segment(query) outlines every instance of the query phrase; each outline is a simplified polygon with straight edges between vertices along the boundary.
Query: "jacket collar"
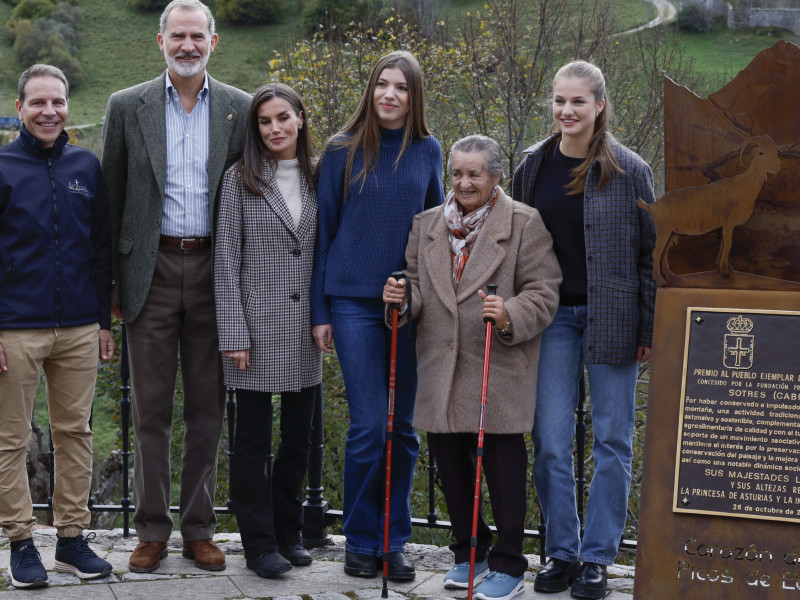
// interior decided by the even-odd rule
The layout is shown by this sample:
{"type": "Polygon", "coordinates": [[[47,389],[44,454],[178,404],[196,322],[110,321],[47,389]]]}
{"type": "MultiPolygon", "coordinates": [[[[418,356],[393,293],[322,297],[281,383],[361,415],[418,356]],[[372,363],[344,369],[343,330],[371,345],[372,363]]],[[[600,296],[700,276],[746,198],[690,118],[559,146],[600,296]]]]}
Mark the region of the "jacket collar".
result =
{"type": "Polygon", "coordinates": [[[21,124],[20,134],[19,138],[24,149],[29,153],[40,158],[53,157],[60,155],[70,136],[63,129],[55,141],[54,145],[50,148],[45,148],[42,141],[31,134],[26,128],[24,124],[21,124]]]}
{"type": "MultiPolygon", "coordinates": [[[[207,74],[209,113],[209,139],[215,150],[209,153],[208,166],[208,178],[209,206],[212,211],[219,183],[223,174],[228,151],[238,114],[232,103],[232,97],[223,85],[207,74]]],[[[166,69],[159,77],[149,82],[142,91],[140,97],[141,104],[137,109],[137,115],[161,198],[164,198],[166,179],[166,117],[165,113],[166,95],[166,69]]]]}
{"type": "Polygon", "coordinates": [[[551,134],[546,138],[524,149],[523,153],[527,154],[534,153],[545,148],[558,134],[551,134]]]}
{"type": "Polygon", "coordinates": [[[300,241],[311,232],[317,215],[313,210],[314,197],[304,176],[300,176],[301,186],[301,193],[302,211],[299,225],[295,228],[294,222],[285,200],[282,196],[274,178],[273,165],[267,155],[262,155],[261,168],[262,177],[267,181],[272,181],[273,185],[267,188],[261,181],[259,184],[264,200],[280,219],[290,234],[300,241]]]}
{"type": "Polygon", "coordinates": [[[442,207],[438,209],[427,234],[432,241],[424,250],[428,258],[428,264],[432,266],[430,275],[434,288],[452,312],[456,312],[457,303],[477,293],[478,289],[487,284],[491,275],[497,270],[504,259],[506,252],[501,243],[511,237],[513,213],[513,203],[501,188],[498,197],[481,229],[464,269],[457,291],[453,289],[452,278],[452,256],[448,236],[449,234],[442,207]]]}

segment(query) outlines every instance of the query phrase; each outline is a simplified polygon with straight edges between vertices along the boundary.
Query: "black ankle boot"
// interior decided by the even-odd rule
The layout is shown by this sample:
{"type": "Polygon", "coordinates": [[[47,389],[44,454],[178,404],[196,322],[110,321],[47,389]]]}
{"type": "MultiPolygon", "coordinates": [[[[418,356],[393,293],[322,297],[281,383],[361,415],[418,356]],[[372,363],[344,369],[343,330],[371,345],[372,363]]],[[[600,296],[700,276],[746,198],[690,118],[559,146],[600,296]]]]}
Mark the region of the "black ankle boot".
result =
{"type": "Polygon", "coordinates": [[[534,583],[534,590],[538,592],[558,592],[565,591],[573,581],[580,566],[580,561],[567,561],[556,558],[550,558],[546,564],[540,569],[536,576],[534,583]]]}
{"type": "Polygon", "coordinates": [[[605,597],[607,585],[607,566],[589,562],[584,562],[577,574],[571,590],[571,595],[576,598],[582,598],[598,600],[605,597]]]}
{"type": "Polygon", "coordinates": [[[377,566],[376,557],[369,555],[346,551],[345,554],[345,561],[344,570],[347,575],[362,577],[375,577],[377,574],[377,566]]]}

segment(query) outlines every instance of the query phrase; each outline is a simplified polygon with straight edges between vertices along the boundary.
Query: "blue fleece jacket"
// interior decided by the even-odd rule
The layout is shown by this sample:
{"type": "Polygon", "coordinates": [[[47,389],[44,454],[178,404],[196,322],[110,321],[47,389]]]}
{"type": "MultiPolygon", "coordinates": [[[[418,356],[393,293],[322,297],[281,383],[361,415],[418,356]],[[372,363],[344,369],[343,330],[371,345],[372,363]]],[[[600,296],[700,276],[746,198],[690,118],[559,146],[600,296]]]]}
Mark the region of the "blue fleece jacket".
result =
{"type": "Polygon", "coordinates": [[[102,329],[110,329],[111,252],[108,203],[99,162],[92,152],[67,143],[68,135],[63,131],[52,148],[47,149],[23,127],[18,139],[0,149],[0,329],[71,327],[98,322],[102,329]]]}
{"type": "MultiPolygon", "coordinates": [[[[405,267],[405,249],[413,217],[424,210],[440,205],[444,199],[442,179],[442,151],[438,140],[432,136],[410,143],[395,168],[405,131],[381,129],[380,157],[374,171],[370,172],[362,190],[360,179],[350,183],[347,198],[343,200],[344,178],[347,148],[325,150],[320,163],[317,194],[319,210],[319,226],[311,287],[312,325],[331,323],[328,296],[381,298],[383,285],[390,274],[405,267]]],[[[352,167],[353,177],[362,170],[363,160],[360,149],[356,154],[352,167]]]]}

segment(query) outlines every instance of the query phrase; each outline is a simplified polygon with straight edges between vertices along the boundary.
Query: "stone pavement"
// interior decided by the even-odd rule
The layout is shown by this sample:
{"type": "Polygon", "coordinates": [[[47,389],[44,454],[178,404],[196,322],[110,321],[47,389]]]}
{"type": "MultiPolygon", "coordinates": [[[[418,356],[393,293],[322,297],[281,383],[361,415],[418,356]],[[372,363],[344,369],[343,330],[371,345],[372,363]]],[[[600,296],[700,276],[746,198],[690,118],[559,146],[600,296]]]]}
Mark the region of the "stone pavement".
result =
{"type": "MultiPolygon", "coordinates": [[[[112,563],[114,570],[108,577],[84,583],[71,574],[61,574],[54,571],[55,528],[36,528],[33,536],[49,575],[50,587],[33,590],[17,590],[11,584],[8,570],[10,546],[6,538],[0,537],[0,600],[12,598],[19,600],[29,596],[38,600],[155,600],[179,598],[193,600],[253,599],[310,600],[377,600],[381,596],[382,578],[366,579],[347,576],[343,573],[344,537],[333,536],[333,543],[326,547],[312,550],[315,559],[311,566],[294,568],[277,579],[261,579],[246,568],[239,533],[217,534],[214,539],[226,554],[227,568],[220,572],[209,572],[196,568],[192,561],[181,557],[181,537],[174,533],[169,542],[169,557],[162,561],[158,571],[150,574],[137,574],[128,572],[128,557],[138,541],[135,536],[123,538],[121,529],[98,531],[93,547],[97,554],[112,563]]],[[[403,583],[389,582],[389,599],[437,600],[466,597],[466,591],[444,589],[441,582],[443,574],[452,566],[452,553],[446,548],[426,545],[408,544],[406,553],[415,564],[417,572],[415,581],[403,583]]],[[[631,600],[634,571],[632,567],[611,566],[607,600],[631,600]]],[[[533,580],[539,567],[538,556],[529,556],[530,568],[526,575],[526,590],[514,600],[564,600],[571,597],[568,592],[553,594],[536,594],[533,589],[533,580]]]]}

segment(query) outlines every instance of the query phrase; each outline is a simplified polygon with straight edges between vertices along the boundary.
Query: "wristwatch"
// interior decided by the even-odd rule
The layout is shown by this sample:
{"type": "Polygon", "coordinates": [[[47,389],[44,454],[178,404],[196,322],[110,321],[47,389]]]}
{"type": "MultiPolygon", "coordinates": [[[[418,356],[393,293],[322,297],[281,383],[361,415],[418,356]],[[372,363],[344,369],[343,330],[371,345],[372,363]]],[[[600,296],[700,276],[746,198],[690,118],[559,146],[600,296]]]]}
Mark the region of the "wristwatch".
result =
{"type": "Polygon", "coordinates": [[[499,334],[501,338],[506,340],[510,339],[513,335],[513,329],[512,324],[508,315],[505,322],[500,330],[499,334]]]}

